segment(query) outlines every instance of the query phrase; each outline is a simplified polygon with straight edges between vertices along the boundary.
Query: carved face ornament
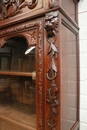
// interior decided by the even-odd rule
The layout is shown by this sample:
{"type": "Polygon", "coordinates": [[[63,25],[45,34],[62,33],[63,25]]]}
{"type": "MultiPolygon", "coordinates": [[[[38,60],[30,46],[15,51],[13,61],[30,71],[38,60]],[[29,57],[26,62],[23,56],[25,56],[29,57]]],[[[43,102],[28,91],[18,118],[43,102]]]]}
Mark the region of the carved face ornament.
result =
{"type": "Polygon", "coordinates": [[[47,14],[45,20],[45,28],[47,32],[48,37],[53,37],[58,31],[58,12],[53,12],[55,13],[50,12],[52,13],[47,14]]]}

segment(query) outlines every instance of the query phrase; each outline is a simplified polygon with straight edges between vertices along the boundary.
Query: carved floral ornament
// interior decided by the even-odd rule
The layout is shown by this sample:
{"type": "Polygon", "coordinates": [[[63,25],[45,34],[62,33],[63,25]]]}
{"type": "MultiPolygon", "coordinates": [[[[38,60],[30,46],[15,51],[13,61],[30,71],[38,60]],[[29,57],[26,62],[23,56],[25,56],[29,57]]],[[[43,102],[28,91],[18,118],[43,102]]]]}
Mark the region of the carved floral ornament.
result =
{"type": "Polygon", "coordinates": [[[8,18],[6,17],[10,17],[13,16],[21,11],[21,9],[26,7],[26,6],[30,9],[31,9],[35,8],[36,4],[37,6],[38,0],[33,0],[30,2],[25,1],[27,0],[0,0],[0,19],[3,19],[1,20],[8,18]]]}

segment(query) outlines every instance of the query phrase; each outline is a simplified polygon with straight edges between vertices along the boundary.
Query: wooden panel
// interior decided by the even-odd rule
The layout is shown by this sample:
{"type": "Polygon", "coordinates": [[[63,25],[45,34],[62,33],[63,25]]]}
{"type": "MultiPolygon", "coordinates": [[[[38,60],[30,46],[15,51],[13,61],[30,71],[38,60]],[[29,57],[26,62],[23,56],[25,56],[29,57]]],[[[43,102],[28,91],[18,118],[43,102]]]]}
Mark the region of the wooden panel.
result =
{"type": "Polygon", "coordinates": [[[63,25],[61,27],[61,35],[62,37],[60,45],[61,47],[60,51],[61,53],[61,130],[70,130],[75,123],[76,123],[77,119],[77,70],[76,59],[77,61],[76,56],[76,35],[73,33],[67,28],[63,25]]]}
{"type": "Polygon", "coordinates": [[[70,17],[72,19],[75,21],[75,16],[76,18],[75,14],[76,10],[75,11],[75,6],[76,6],[73,0],[62,0],[61,4],[65,11],[70,17]]]}

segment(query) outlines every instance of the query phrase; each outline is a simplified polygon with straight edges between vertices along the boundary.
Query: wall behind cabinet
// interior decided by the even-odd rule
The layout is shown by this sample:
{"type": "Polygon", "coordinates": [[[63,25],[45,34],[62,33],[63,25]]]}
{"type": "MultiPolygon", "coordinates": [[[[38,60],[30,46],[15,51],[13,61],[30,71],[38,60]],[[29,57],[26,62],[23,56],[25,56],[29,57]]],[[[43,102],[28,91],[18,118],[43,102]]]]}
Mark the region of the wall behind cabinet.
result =
{"type": "Polygon", "coordinates": [[[79,5],[78,15],[79,19],[78,18],[80,30],[79,32],[79,36],[80,52],[80,130],[87,130],[87,0],[80,0],[79,5]]]}

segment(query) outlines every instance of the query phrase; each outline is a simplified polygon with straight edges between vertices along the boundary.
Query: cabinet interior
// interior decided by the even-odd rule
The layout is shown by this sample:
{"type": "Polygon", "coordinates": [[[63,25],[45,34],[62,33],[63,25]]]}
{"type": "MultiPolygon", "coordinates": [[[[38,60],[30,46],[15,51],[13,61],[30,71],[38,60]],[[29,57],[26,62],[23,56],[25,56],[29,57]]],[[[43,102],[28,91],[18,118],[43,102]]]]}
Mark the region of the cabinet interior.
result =
{"type": "Polygon", "coordinates": [[[35,59],[35,49],[31,50],[31,52],[25,55],[26,50],[29,48],[29,47],[26,41],[23,37],[17,37],[7,40],[7,41],[5,45],[1,48],[0,49],[0,116],[2,119],[9,120],[9,119],[15,122],[19,122],[22,125],[26,125],[32,128],[36,128],[36,75],[35,70],[36,72],[35,59]]]}

